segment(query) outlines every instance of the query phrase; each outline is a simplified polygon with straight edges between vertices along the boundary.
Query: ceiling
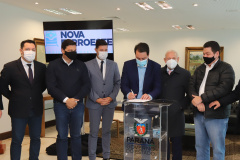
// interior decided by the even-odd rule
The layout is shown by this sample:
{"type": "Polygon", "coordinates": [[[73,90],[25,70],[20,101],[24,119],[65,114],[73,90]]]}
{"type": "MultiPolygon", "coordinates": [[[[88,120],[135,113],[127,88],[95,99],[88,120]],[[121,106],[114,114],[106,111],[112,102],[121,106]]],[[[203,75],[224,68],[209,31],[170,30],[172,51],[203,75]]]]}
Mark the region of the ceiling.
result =
{"type": "Polygon", "coordinates": [[[78,0],[0,0],[2,2],[22,8],[62,19],[67,21],[74,20],[106,20],[106,17],[111,17],[108,19],[113,19],[113,28],[125,28],[129,30],[129,32],[141,32],[164,31],[172,31],[176,30],[171,25],[180,25],[183,29],[178,31],[188,30],[185,25],[193,25],[198,30],[240,29],[240,0],[167,0],[165,1],[174,7],[170,10],[163,10],[156,4],[154,0],[78,0]],[[53,9],[57,10],[60,8],[69,8],[81,12],[81,15],[56,15],[43,10],[44,9],[53,9]],[[154,8],[154,10],[146,11],[140,8],[135,3],[138,2],[146,2],[154,8]],[[199,7],[194,7],[192,3],[197,3],[199,7]],[[40,3],[37,5],[34,3],[36,2],[40,3]],[[118,12],[117,8],[121,8],[118,12]],[[110,18],[112,17],[119,17],[117,18],[110,18]]]}

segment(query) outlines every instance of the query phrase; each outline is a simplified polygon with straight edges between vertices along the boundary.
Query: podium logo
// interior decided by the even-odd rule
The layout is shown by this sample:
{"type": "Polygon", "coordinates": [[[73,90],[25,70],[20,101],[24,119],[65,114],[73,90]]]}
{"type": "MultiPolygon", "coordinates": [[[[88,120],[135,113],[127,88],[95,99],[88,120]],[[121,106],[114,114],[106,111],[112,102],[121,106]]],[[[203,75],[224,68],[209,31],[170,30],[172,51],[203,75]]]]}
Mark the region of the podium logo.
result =
{"type": "Polygon", "coordinates": [[[57,36],[56,32],[52,31],[46,31],[45,38],[45,42],[46,46],[58,46],[57,41],[57,36]]]}
{"type": "Polygon", "coordinates": [[[149,119],[142,119],[134,118],[137,122],[134,123],[134,128],[135,134],[136,134],[140,136],[145,136],[147,134],[148,128],[148,124],[144,123],[145,122],[149,119]]]}

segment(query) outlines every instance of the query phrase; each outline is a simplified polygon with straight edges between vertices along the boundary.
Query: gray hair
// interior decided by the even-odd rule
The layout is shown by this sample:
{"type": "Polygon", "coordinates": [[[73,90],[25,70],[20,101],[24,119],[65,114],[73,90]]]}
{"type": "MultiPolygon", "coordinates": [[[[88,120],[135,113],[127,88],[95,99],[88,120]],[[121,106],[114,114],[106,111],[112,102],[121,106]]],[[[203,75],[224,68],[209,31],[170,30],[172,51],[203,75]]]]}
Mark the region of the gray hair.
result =
{"type": "Polygon", "coordinates": [[[175,54],[178,59],[178,53],[174,50],[168,50],[165,54],[165,58],[167,54],[171,52],[175,53],[175,54]]]}

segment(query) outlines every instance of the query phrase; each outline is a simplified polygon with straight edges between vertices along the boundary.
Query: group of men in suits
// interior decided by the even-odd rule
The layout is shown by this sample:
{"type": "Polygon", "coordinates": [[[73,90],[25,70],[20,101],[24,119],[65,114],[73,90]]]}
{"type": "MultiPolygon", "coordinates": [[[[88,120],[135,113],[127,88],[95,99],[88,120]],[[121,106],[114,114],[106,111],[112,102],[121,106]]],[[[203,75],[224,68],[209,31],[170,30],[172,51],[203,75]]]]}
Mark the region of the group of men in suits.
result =
{"type": "MultiPolygon", "coordinates": [[[[117,64],[111,60],[107,60],[108,52],[108,47],[106,41],[101,39],[97,40],[95,50],[97,54],[96,58],[90,61],[85,63],[77,59],[76,44],[73,40],[68,39],[63,41],[61,47],[62,57],[50,62],[46,70],[46,65],[34,60],[36,55],[36,49],[35,42],[31,40],[22,41],[20,50],[21,56],[18,60],[5,64],[1,74],[0,82],[1,94],[9,99],[9,105],[8,112],[11,118],[12,126],[12,139],[10,153],[11,160],[20,160],[21,154],[21,146],[27,124],[29,125],[30,143],[30,147],[29,160],[38,160],[40,148],[40,139],[43,105],[43,98],[42,93],[47,88],[49,93],[54,99],[54,111],[56,119],[56,126],[58,133],[56,146],[57,152],[57,158],[60,160],[67,160],[68,142],[68,131],[70,128],[71,144],[71,152],[73,160],[77,160],[82,159],[81,146],[81,129],[83,122],[83,117],[84,109],[83,98],[88,97],[86,105],[89,109],[90,122],[89,149],[89,159],[96,159],[96,150],[99,125],[102,118],[102,137],[103,141],[102,146],[104,159],[109,159],[110,155],[110,130],[116,105],[116,98],[120,88],[120,76],[117,64]]],[[[0,103],[0,116],[1,118],[3,108],[2,103],[0,103]]]]}
{"type": "MultiPolygon", "coordinates": [[[[82,126],[84,109],[83,98],[87,97],[86,107],[89,109],[90,129],[88,148],[89,155],[89,159],[93,160],[96,159],[97,138],[100,122],[102,119],[102,137],[103,159],[110,159],[110,130],[114,114],[114,110],[117,104],[116,99],[120,87],[125,99],[138,99],[151,100],[160,98],[174,100],[174,103],[169,107],[168,120],[168,133],[169,139],[172,143],[172,148],[173,160],[182,160],[182,137],[184,134],[184,110],[189,104],[191,99],[195,107],[196,141],[197,159],[209,159],[209,152],[210,140],[213,144],[214,158],[222,159],[225,153],[223,140],[225,139],[226,131],[226,122],[228,121],[227,104],[235,100],[239,97],[239,86],[230,94],[234,82],[234,73],[230,65],[224,62],[221,62],[219,58],[220,48],[217,42],[212,41],[205,43],[203,53],[204,63],[195,71],[194,76],[190,77],[190,72],[178,66],[179,57],[176,51],[170,50],[166,52],[164,60],[166,64],[163,68],[156,62],[149,59],[150,50],[148,44],[144,43],[137,44],[134,49],[135,58],[124,63],[121,79],[119,72],[117,63],[107,59],[108,53],[108,47],[106,42],[101,39],[97,40],[95,50],[97,54],[95,58],[85,63],[77,59],[76,43],[70,39],[63,41],[61,48],[62,57],[52,61],[46,69],[45,65],[34,60],[35,59],[36,49],[34,41],[30,40],[22,41],[20,50],[21,56],[19,59],[5,64],[1,74],[0,82],[1,94],[9,99],[9,107],[8,111],[12,122],[12,139],[10,153],[12,160],[20,160],[21,154],[21,144],[23,139],[26,125],[29,124],[30,140],[31,138],[29,160],[37,160],[39,156],[41,127],[43,107],[42,92],[47,88],[49,93],[54,99],[54,109],[56,120],[56,127],[58,132],[57,141],[57,156],[59,160],[67,160],[68,136],[68,127],[70,130],[72,159],[77,160],[81,159],[81,139],[80,130],[82,126]],[[211,128],[215,125],[216,128],[213,134],[211,128]]],[[[168,159],[170,159],[170,146],[168,143],[168,159]]],[[[0,118],[2,114],[2,103],[0,103],[0,118]]]]}

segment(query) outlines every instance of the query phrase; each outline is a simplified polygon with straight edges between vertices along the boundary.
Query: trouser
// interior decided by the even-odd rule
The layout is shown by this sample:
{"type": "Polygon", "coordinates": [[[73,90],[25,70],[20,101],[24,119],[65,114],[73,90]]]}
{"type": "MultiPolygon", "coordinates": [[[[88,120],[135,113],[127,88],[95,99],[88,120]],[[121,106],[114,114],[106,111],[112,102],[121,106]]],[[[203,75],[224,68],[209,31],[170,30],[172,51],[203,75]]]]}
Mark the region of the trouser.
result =
{"type": "Polygon", "coordinates": [[[97,109],[87,109],[89,110],[90,128],[90,132],[88,142],[88,148],[89,158],[90,160],[94,160],[96,159],[96,155],[97,143],[99,127],[101,119],[102,117],[102,144],[103,154],[103,158],[106,159],[110,157],[110,147],[111,135],[111,131],[110,131],[113,119],[114,113],[115,108],[110,108],[106,106],[102,106],[97,109]]]}
{"type": "Polygon", "coordinates": [[[54,110],[56,118],[56,127],[58,132],[57,141],[57,156],[58,160],[67,160],[68,140],[68,128],[70,129],[71,145],[71,150],[72,160],[78,160],[82,159],[81,129],[83,123],[83,119],[84,107],[83,103],[78,103],[75,108],[71,109],[68,109],[66,105],[64,103],[56,102],[54,104],[54,110]]]}

